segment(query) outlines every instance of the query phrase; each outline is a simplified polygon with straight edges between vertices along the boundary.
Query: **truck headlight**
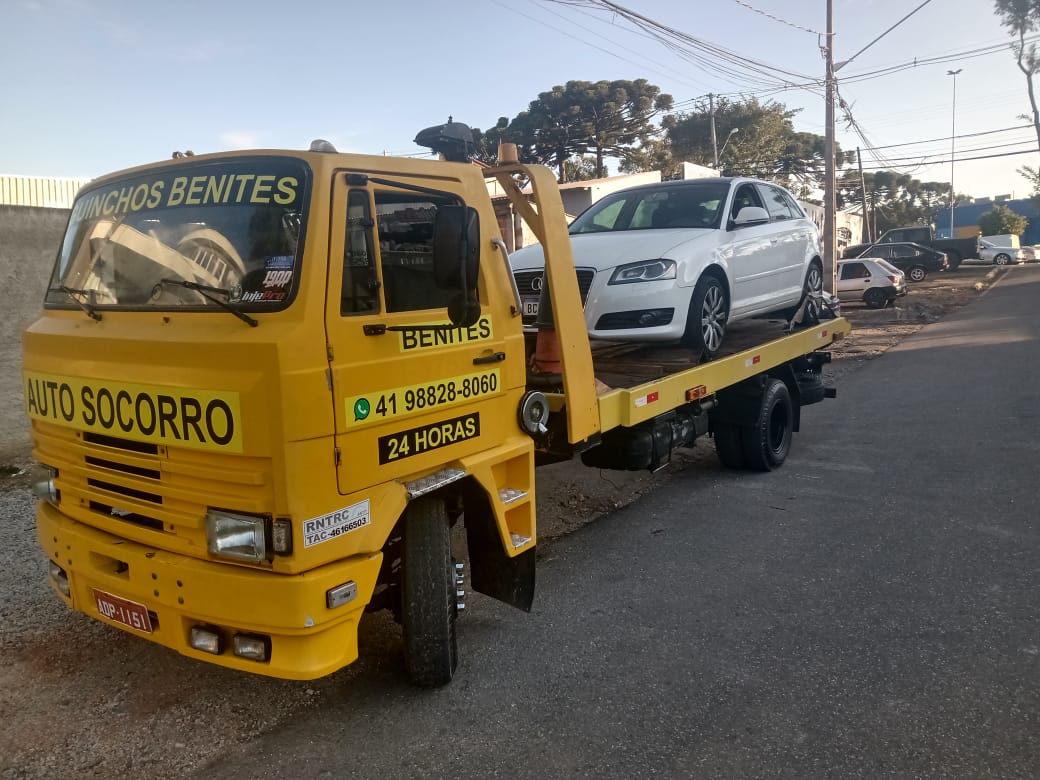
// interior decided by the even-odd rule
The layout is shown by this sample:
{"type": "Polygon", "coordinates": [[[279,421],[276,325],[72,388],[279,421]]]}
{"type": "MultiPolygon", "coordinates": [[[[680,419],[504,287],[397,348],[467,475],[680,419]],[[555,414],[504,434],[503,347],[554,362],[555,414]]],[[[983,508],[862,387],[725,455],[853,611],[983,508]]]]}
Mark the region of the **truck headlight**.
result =
{"type": "Polygon", "coordinates": [[[665,259],[656,259],[621,265],[615,269],[608,283],[609,285],[676,279],[676,265],[674,261],[665,259]]]}
{"type": "Polygon", "coordinates": [[[58,473],[57,469],[43,464],[36,464],[30,471],[32,493],[39,499],[55,504],[60,501],[60,493],[55,484],[58,473]]]}
{"type": "Polygon", "coordinates": [[[206,517],[207,546],[210,553],[214,555],[254,563],[259,563],[267,559],[267,518],[234,513],[209,508],[206,517]]]}

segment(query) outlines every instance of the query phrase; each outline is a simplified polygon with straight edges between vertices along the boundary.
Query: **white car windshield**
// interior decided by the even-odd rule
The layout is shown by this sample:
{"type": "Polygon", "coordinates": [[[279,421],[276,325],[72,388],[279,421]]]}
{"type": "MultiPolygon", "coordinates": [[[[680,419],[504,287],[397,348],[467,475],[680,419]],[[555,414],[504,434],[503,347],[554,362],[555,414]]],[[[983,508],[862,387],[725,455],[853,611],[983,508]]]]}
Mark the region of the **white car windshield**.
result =
{"type": "Polygon", "coordinates": [[[654,229],[684,228],[717,229],[719,224],[730,185],[728,181],[713,181],[666,184],[623,191],[606,196],[576,218],[568,230],[573,235],[588,233],[654,229]]]}

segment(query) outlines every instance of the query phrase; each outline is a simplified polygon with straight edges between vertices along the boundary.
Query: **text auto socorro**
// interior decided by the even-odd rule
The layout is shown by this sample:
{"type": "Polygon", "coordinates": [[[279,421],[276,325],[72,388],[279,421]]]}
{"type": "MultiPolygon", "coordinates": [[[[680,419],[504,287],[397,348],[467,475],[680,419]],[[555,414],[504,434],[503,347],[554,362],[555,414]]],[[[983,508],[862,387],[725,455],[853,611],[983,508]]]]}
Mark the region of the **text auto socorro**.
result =
{"type": "Polygon", "coordinates": [[[192,391],[185,393],[172,388],[135,384],[95,384],[88,380],[50,376],[26,372],[25,377],[26,410],[30,417],[44,421],[114,435],[125,435],[133,439],[179,445],[192,448],[241,452],[238,393],[220,391],[192,391]]]}

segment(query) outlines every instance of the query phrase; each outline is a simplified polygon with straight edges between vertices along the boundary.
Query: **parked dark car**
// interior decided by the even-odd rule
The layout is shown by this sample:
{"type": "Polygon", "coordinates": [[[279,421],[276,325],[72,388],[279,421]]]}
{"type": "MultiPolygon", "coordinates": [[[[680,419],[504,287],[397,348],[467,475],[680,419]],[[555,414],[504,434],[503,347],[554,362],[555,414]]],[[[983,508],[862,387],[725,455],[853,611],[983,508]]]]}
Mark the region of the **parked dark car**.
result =
{"type": "MultiPolygon", "coordinates": [[[[959,238],[941,239],[935,238],[932,226],[924,226],[894,228],[885,232],[876,240],[875,244],[885,244],[913,242],[946,254],[950,270],[955,270],[964,259],[978,259],[979,242],[977,238],[959,238]]],[[[857,257],[868,245],[861,244],[846,249],[844,257],[857,257]]]]}
{"type": "Polygon", "coordinates": [[[904,272],[909,280],[915,282],[924,281],[928,273],[946,270],[948,266],[948,260],[944,253],[916,243],[904,242],[898,243],[875,244],[860,252],[857,257],[883,259],[904,272]]]}

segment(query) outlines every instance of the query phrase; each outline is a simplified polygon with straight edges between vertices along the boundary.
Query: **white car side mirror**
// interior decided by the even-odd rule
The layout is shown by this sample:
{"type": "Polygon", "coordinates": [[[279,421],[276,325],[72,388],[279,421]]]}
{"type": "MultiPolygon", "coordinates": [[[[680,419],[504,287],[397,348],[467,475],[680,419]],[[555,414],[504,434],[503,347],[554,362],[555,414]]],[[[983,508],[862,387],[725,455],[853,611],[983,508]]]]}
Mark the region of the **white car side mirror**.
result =
{"type": "Polygon", "coordinates": [[[757,223],[769,222],[769,217],[768,213],[764,208],[752,206],[745,206],[739,212],[732,222],[736,226],[740,226],[757,223]]]}

